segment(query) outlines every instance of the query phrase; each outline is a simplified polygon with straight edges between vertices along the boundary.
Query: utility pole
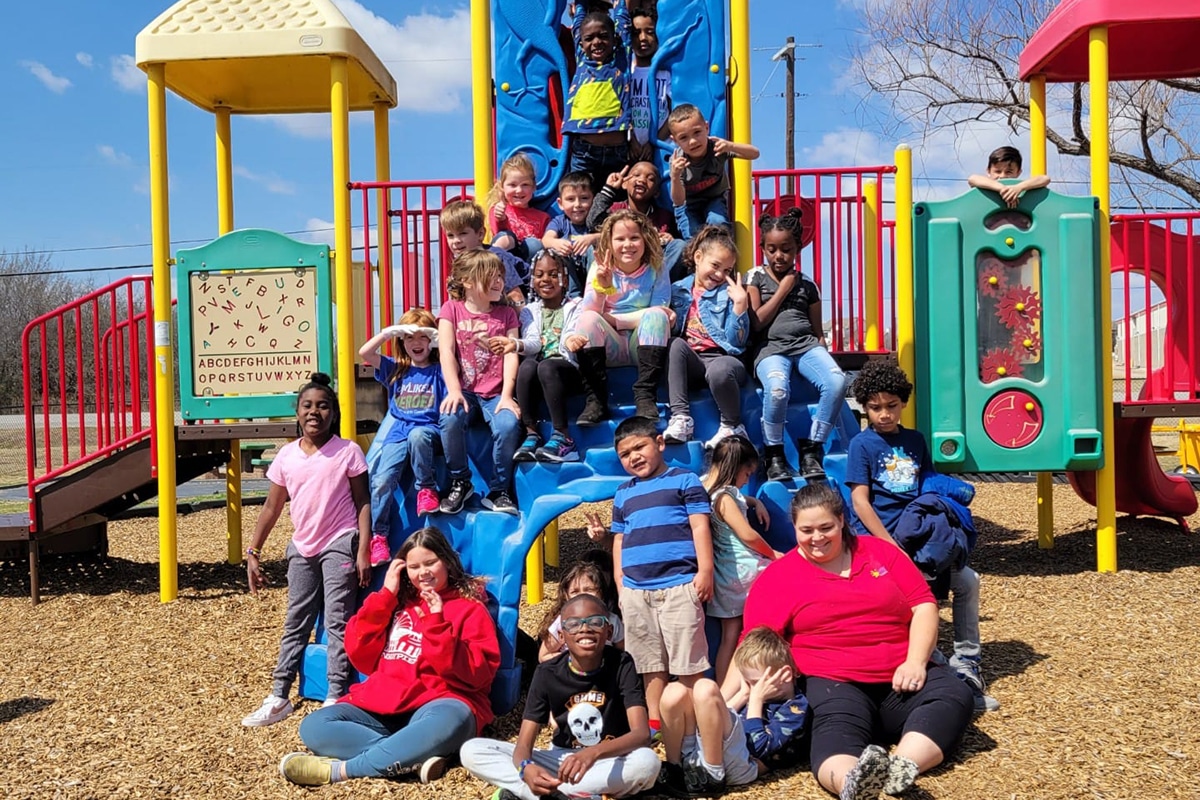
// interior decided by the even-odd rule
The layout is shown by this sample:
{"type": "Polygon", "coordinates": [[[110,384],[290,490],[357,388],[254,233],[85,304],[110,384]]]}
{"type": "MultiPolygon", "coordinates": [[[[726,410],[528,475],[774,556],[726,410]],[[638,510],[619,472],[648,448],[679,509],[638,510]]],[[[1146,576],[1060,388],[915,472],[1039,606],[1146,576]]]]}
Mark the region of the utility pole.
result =
{"type": "MultiPolygon", "coordinates": [[[[785,168],[792,171],[795,167],[795,103],[797,95],[795,91],[795,63],[797,59],[795,52],[797,47],[821,47],[821,44],[808,44],[796,45],[794,36],[788,36],[785,45],[772,56],[771,61],[784,61],[786,66],[785,107],[785,168]]],[[[794,178],[789,174],[785,183],[787,195],[794,194],[794,178]]]]}
{"type": "MultiPolygon", "coordinates": [[[[772,57],[773,61],[784,60],[786,65],[785,106],[786,110],[785,125],[785,166],[788,171],[795,169],[795,88],[794,84],[795,72],[795,36],[788,36],[785,45],[772,57]]],[[[788,175],[786,179],[786,191],[789,196],[794,194],[794,179],[792,175],[788,175]]]]}

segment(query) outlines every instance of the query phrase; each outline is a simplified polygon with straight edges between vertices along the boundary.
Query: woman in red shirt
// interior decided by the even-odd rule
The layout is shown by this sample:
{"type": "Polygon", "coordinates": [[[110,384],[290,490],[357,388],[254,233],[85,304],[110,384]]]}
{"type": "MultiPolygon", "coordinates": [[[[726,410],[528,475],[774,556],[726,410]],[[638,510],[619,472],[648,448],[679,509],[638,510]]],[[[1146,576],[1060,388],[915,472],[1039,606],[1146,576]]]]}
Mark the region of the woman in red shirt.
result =
{"type": "Polygon", "coordinates": [[[417,772],[422,784],[437,779],[444,772],[446,757],[458,752],[463,743],[478,735],[493,718],[488,695],[500,661],[496,627],[483,602],[482,582],[466,574],[455,551],[438,528],[426,527],[410,535],[390,564],[382,589],[370,595],[346,627],[345,645],[352,666],[369,676],[338,703],[315,711],[300,723],[300,738],[316,755],[293,753],[283,757],[279,771],[294,784],[313,786],[364,777],[392,777],[417,772]]]}
{"type": "Polygon", "coordinates": [[[939,617],[936,603],[923,577],[901,549],[874,537],[854,537],[846,527],[842,497],[825,483],[804,486],[794,497],[791,509],[798,547],[766,568],[750,591],[745,608],[744,630],[765,624],[789,641],[798,670],[807,677],[806,692],[813,714],[811,765],[820,785],[843,800],[874,800],[880,791],[899,795],[913,785],[917,774],[939,764],[960,739],[972,715],[973,701],[969,688],[946,668],[929,662],[936,644],[939,617]],[[897,744],[891,756],[881,745],[897,744]]]}

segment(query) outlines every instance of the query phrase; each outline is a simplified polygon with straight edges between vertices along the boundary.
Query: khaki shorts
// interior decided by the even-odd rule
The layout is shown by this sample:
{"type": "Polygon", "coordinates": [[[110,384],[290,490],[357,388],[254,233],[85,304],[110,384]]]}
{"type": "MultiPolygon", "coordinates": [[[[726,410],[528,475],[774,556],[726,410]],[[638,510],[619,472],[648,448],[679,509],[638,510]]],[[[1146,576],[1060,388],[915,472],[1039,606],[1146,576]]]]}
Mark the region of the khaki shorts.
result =
{"type": "Polygon", "coordinates": [[[702,673],[710,668],[703,604],[699,601],[694,585],[690,582],[665,589],[644,590],[621,587],[620,601],[626,630],[625,649],[633,658],[639,673],[666,672],[678,676],[689,676],[702,673]]]}

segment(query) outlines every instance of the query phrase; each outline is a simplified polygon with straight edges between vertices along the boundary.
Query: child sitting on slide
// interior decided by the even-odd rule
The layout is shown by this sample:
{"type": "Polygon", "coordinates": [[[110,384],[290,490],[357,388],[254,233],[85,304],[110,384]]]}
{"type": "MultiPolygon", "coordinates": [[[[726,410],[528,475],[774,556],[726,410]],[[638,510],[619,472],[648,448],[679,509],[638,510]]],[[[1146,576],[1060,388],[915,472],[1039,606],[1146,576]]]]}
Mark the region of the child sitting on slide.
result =
{"type": "Polygon", "coordinates": [[[756,159],[760,154],[759,148],[747,143],[736,143],[710,135],[710,127],[699,108],[691,104],[683,104],[674,108],[668,116],[668,125],[676,150],[670,162],[671,196],[679,229],[684,239],[690,239],[705,225],[730,225],[727,196],[730,187],[727,164],[731,158],[756,159]]]}
{"type": "Polygon", "coordinates": [[[536,188],[536,174],[532,161],[524,153],[516,153],[503,161],[498,178],[489,191],[487,198],[489,228],[493,231],[492,246],[511,253],[527,264],[533,255],[542,249],[541,239],[550,220],[548,213],[532,206],[536,188]]]}

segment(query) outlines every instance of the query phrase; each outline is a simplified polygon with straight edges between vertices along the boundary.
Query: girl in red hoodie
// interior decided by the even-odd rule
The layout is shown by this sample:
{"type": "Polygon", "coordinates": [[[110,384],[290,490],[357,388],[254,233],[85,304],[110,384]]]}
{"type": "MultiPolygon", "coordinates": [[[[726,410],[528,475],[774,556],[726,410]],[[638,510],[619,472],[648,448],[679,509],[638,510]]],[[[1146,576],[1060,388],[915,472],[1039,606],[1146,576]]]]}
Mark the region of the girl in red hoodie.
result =
{"type": "Polygon", "coordinates": [[[301,740],[318,756],[295,752],[284,757],[279,770],[290,782],[308,786],[334,783],[351,778],[394,777],[417,771],[422,784],[439,778],[445,770],[445,760],[493,719],[488,695],[501,658],[495,625],[483,603],[482,581],[468,575],[446,537],[435,527],[426,527],[410,535],[390,564],[381,590],[370,595],[346,627],[345,646],[352,665],[367,676],[340,703],[313,711],[300,725],[301,740]]]}

